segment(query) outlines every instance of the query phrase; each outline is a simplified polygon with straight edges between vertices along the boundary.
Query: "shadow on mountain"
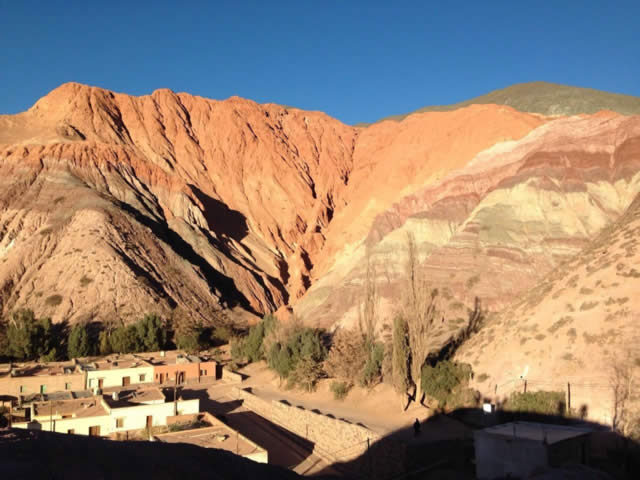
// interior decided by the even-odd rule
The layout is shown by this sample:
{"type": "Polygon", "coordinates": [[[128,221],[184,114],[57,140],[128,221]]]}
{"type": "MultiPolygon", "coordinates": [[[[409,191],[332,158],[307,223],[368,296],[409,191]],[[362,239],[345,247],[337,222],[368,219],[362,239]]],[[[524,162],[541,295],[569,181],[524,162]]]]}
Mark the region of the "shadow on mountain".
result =
{"type": "Polygon", "coordinates": [[[220,291],[223,297],[227,302],[229,308],[233,308],[239,306],[251,313],[258,315],[259,313],[253,308],[248,300],[236,286],[234,280],[213,268],[204,258],[195,251],[193,247],[176,232],[169,227],[166,223],[154,220],[143,214],[133,207],[123,202],[117,202],[118,207],[125,211],[137,221],[151,230],[156,237],[163,241],[173,249],[175,253],[199,269],[202,273],[212,291],[216,290],[220,291]]]}
{"type": "MultiPolygon", "coordinates": [[[[584,450],[576,453],[568,440],[544,443],[549,449],[549,465],[537,467],[529,478],[546,479],[631,479],[640,478],[640,444],[615,432],[608,426],[575,418],[561,416],[499,411],[486,414],[482,409],[468,408],[446,413],[437,413],[421,423],[418,435],[413,426],[398,430],[371,444],[365,452],[356,458],[344,459],[336,458],[327,470],[319,473],[320,476],[331,477],[331,470],[341,472],[344,478],[389,480],[396,479],[476,479],[476,463],[486,461],[486,456],[477,459],[473,433],[487,428],[511,422],[531,422],[537,424],[574,427],[589,430],[584,450]]],[[[505,460],[504,476],[495,478],[519,478],[507,473],[510,464],[515,458],[503,452],[496,451],[491,453],[499,461],[505,460]]],[[[528,447],[524,445],[522,453],[525,458],[528,454],[528,447]]],[[[516,440],[511,448],[520,448],[516,440]]]]}
{"type": "Polygon", "coordinates": [[[249,231],[246,218],[243,214],[238,211],[231,209],[224,203],[207,195],[193,185],[188,185],[196,197],[204,207],[204,215],[210,230],[217,233],[233,239],[239,242],[248,235],[249,231]]]}

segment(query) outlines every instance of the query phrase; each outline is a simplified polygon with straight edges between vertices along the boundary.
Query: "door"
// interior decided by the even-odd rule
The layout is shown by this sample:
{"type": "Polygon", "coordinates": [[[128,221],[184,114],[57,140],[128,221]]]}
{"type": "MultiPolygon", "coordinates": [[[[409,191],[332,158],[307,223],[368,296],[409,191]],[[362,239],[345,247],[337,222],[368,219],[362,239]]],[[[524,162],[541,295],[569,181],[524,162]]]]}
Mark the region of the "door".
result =
{"type": "Polygon", "coordinates": [[[89,436],[100,436],[100,426],[90,426],[89,429],[89,436]]]}
{"type": "Polygon", "coordinates": [[[101,378],[99,379],[98,380],[98,388],[102,389],[103,387],[104,380],[101,378]]]}
{"type": "Polygon", "coordinates": [[[130,377],[128,376],[122,378],[122,386],[126,386],[130,385],[130,377]]]}
{"type": "Polygon", "coordinates": [[[151,429],[153,422],[153,417],[151,416],[147,416],[146,419],[146,424],[147,428],[151,429]]]}

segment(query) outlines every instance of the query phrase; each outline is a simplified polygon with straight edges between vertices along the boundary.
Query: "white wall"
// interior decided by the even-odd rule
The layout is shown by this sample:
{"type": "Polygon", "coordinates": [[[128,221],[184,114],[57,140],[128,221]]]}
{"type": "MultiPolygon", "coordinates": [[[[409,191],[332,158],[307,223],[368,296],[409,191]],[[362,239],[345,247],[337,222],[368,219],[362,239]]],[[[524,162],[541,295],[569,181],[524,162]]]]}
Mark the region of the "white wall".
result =
{"type": "MultiPolygon", "coordinates": [[[[53,420],[53,431],[60,433],[68,433],[68,429],[74,429],[76,435],[88,435],[90,426],[100,426],[100,436],[108,436],[111,432],[111,420],[108,415],[99,416],[53,420]]],[[[49,420],[42,419],[37,422],[30,422],[14,423],[12,427],[17,428],[48,431],[52,431],[49,420]]]]}
{"type": "Polygon", "coordinates": [[[87,371],[87,388],[92,389],[98,387],[98,379],[103,378],[103,388],[122,386],[123,377],[130,377],[130,384],[151,383],[154,381],[153,374],[153,366],[141,366],[139,367],[118,369],[106,370],[101,370],[87,371]],[[140,375],[145,375],[144,382],[140,382],[140,375]]]}
{"type": "MultiPolygon", "coordinates": [[[[149,415],[153,417],[153,426],[167,426],[167,417],[174,415],[174,403],[170,403],[142,405],[130,407],[108,409],[108,415],[90,417],[74,418],[53,420],[54,431],[60,433],[67,433],[69,429],[74,429],[76,434],[89,435],[89,426],[100,425],[100,436],[107,436],[115,432],[120,432],[128,430],[141,430],[146,428],[146,419],[149,415]],[[116,418],[124,418],[124,423],[122,428],[116,427],[116,418]]],[[[14,423],[12,427],[26,429],[51,431],[49,419],[42,417],[36,422],[28,422],[14,423]]],[[[178,414],[194,414],[199,412],[199,399],[177,401],[178,414]]]]}
{"type": "MultiPolygon", "coordinates": [[[[167,417],[174,416],[174,406],[173,402],[166,402],[168,403],[143,405],[111,409],[111,415],[112,423],[111,430],[114,432],[142,429],[146,428],[146,420],[147,416],[152,416],[152,426],[167,426],[167,417]],[[121,428],[116,427],[116,418],[124,418],[124,424],[121,428]]],[[[177,401],[178,415],[199,413],[199,399],[192,399],[194,400],[177,401]]]]}

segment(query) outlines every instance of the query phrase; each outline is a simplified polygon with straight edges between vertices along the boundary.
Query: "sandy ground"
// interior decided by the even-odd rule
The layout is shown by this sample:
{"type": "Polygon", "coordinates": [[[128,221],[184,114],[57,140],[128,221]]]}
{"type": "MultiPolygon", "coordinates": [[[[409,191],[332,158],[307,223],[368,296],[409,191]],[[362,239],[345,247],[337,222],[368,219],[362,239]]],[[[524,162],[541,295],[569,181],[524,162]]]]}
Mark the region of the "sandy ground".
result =
{"type": "Polygon", "coordinates": [[[308,393],[298,390],[286,390],[274,373],[270,371],[263,361],[246,366],[241,372],[250,376],[242,386],[252,387],[254,394],[269,400],[285,400],[292,404],[310,410],[317,410],[324,414],[330,414],[337,418],[345,419],[353,423],[359,423],[374,431],[383,435],[396,434],[402,435],[404,440],[425,442],[455,438],[464,438],[469,430],[454,420],[438,417],[438,423],[443,427],[428,430],[434,434],[426,433],[417,439],[413,438],[412,425],[416,418],[423,422],[433,415],[433,411],[429,408],[411,403],[408,409],[403,411],[401,405],[401,398],[390,386],[381,384],[371,390],[355,387],[349,393],[345,400],[336,400],[329,388],[331,380],[320,380],[316,392],[308,393]]]}

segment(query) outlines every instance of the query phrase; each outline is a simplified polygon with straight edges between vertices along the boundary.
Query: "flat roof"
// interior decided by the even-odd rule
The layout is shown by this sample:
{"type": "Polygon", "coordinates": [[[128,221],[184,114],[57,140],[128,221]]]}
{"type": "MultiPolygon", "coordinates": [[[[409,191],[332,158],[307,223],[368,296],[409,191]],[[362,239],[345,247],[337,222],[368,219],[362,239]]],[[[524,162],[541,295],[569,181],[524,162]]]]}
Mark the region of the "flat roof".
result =
{"type": "Polygon", "coordinates": [[[76,368],[76,364],[69,362],[65,362],[63,363],[54,363],[40,364],[36,363],[30,364],[15,364],[10,367],[5,364],[0,372],[0,377],[8,377],[47,376],[64,375],[83,374],[80,370],[76,368]]]}
{"type": "Polygon", "coordinates": [[[100,397],[94,397],[69,400],[58,400],[43,402],[34,402],[34,412],[35,416],[59,415],[62,416],[70,415],[74,418],[80,418],[107,415],[107,412],[100,401],[100,397]]]}
{"type": "Polygon", "coordinates": [[[153,387],[151,388],[136,389],[128,390],[124,390],[117,393],[118,399],[116,400],[113,399],[113,394],[104,394],[103,397],[106,403],[112,408],[118,408],[142,405],[142,404],[159,403],[165,403],[165,396],[159,388],[153,387]]]}
{"type": "Polygon", "coordinates": [[[89,370],[112,370],[152,366],[147,361],[137,358],[108,358],[108,359],[96,361],[86,365],[85,367],[89,370]]]}
{"type": "Polygon", "coordinates": [[[158,440],[167,443],[183,443],[195,445],[206,448],[213,448],[226,450],[242,456],[265,451],[265,450],[248,441],[245,437],[223,424],[219,425],[156,435],[154,437],[158,440]]]}
{"type": "Polygon", "coordinates": [[[589,429],[560,425],[548,424],[529,422],[511,422],[486,428],[481,431],[484,433],[506,437],[538,441],[542,442],[546,439],[548,444],[556,443],[561,441],[591,433],[589,429]]]}

